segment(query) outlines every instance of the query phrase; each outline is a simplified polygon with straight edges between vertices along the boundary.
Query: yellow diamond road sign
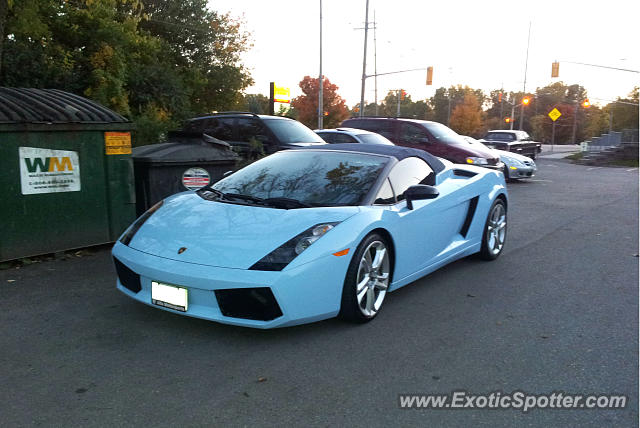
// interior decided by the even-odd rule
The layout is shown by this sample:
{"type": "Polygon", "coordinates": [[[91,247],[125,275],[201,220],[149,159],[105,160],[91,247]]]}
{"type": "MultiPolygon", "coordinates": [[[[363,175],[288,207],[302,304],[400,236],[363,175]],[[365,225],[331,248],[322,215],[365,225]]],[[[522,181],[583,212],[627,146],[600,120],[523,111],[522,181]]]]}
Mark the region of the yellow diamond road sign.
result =
{"type": "Polygon", "coordinates": [[[560,111],[556,108],[553,109],[553,110],[548,113],[548,116],[555,122],[561,115],[560,111]]]}

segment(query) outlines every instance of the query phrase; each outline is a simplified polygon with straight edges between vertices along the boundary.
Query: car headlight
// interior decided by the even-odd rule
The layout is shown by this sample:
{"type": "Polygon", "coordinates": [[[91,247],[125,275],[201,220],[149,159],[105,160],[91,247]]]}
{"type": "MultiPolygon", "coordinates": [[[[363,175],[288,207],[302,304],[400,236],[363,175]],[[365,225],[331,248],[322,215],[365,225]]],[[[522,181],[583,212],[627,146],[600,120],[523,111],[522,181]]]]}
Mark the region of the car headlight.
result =
{"type": "Polygon", "coordinates": [[[502,156],[502,161],[509,166],[513,166],[521,168],[526,166],[523,163],[517,159],[509,157],[504,156],[503,158],[502,156]]]}
{"type": "Polygon", "coordinates": [[[151,216],[154,213],[163,205],[164,199],[154,205],[137,219],[127,231],[123,235],[120,239],[120,242],[128,246],[130,242],[134,236],[140,228],[151,216]]]}
{"type": "Polygon", "coordinates": [[[280,246],[264,257],[249,268],[250,270],[273,271],[279,271],[283,269],[294,259],[340,222],[330,222],[315,225],[306,230],[280,246]]]}
{"type": "Polygon", "coordinates": [[[468,164],[481,165],[487,165],[488,163],[487,159],[478,157],[468,157],[467,156],[466,161],[468,164]]]}

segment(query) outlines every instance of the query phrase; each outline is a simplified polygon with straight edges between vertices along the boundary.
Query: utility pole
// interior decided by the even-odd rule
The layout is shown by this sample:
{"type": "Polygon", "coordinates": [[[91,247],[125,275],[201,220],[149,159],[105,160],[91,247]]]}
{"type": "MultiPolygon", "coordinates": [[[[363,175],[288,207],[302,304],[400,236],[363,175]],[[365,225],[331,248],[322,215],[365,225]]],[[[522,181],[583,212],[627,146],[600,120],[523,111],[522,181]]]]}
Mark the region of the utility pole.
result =
{"type": "MultiPolygon", "coordinates": [[[[502,82],[501,87],[501,89],[499,97],[500,99],[500,112],[499,116],[501,121],[503,120],[503,104],[504,90],[504,86],[502,82]]],[[[511,117],[510,120],[511,122],[511,117]]]]}
{"type": "Polygon", "coordinates": [[[320,0],[319,4],[320,9],[319,14],[319,75],[318,82],[319,86],[318,95],[318,129],[323,129],[323,118],[324,114],[323,101],[323,83],[322,60],[322,52],[323,54],[322,43],[322,0],[320,0]]]}
{"type": "Polygon", "coordinates": [[[360,113],[360,117],[364,117],[364,108],[365,110],[364,101],[365,93],[366,71],[367,48],[368,26],[368,20],[369,0],[366,0],[365,17],[364,47],[363,60],[362,80],[361,87],[360,113]]]}
{"type": "Polygon", "coordinates": [[[373,26],[374,34],[374,82],[375,92],[374,90],[375,96],[375,115],[377,116],[379,115],[378,96],[378,92],[377,77],[378,79],[377,70],[377,36],[376,38],[377,29],[376,12],[374,8],[374,19],[373,23],[374,27],[373,26]]]}
{"type": "MultiPolygon", "coordinates": [[[[527,42],[527,47],[525,65],[524,79],[523,88],[523,97],[526,93],[526,84],[527,76],[528,60],[529,50],[530,40],[531,20],[529,23],[528,37],[527,42]]],[[[523,130],[523,124],[524,108],[521,108],[519,124],[519,130],[523,130]]]]}
{"type": "Polygon", "coordinates": [[[447,90],[448,98],[448,109],[447,122],[447,126],[450,126],[451,105],[451,89],[453,85],[452,84],[452,67],[448,68],[450,80],[449,85],[449,89],[447,90]]]}
{"type": "Polygon", "coordinates": [[[577,121],[577,118],[579,110],[579,103],[577,99],[575,101],[574,119],[573,123],[572,136],[572,143],[575,144],[576,142],[577,121]]]}
{"type": "Polygon", "coordinates": [[[398,90],[397,91],[397,108],[396,117],[400,117],[401,98],[402,90],[402,89],[398,90]]]}

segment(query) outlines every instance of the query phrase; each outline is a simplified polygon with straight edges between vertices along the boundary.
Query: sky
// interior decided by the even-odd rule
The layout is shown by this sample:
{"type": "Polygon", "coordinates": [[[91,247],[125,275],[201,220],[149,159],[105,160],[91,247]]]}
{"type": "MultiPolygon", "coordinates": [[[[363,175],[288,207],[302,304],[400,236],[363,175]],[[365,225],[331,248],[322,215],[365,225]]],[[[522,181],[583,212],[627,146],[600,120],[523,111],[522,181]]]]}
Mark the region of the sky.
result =
{"type": "MultiPolygon", "coordinates": [[[[405,89],[414,101],[431,97],[437,87],[461,84],[488,91],[503,87],[507,91],[523,91],[529,22],[531,27],[526,83],[527,93],[558,80],[571,84],[578,83],[586,88],[592,103],[601,104],[627,94],[640,83],[640,74],[571,64],[577,62],[640,70],[640,42],[637,29],[640,6],[639,0],[578,1],[568,0],[491,1],[369,0],[369,22],[377,21],[376,42],[377,72],[381,73],[434,66],[433,86],[426,86],[426,70],[378,77],[378,101],[383,100],[388,90],[405,89]],[[560,78],[551,79],[551,63],[560,60],[560,78]]],[[[243,57],[243,64],[248,67],[255,82],[246,92],[268,94],[271,80],[282,86],[290,86],[292,98],[301,94],[298,84],[306,74],[317,78],[319,71],[319,0],[209,0],[209,8],[244,20],[243,28],[252,34],[253,46],[243,57]]],[[[323,75],[339,87],[338,91],[350,107],[360,102],[364,33],[365,8],[366,0],[323,0],[323,75]]],[[[367,74],[374,75],[374,31],[368,33],[367,74]]],[[[372,76],[366,80],[365,100],[372,103],[375,99],[374,80],[372,76]]]]}

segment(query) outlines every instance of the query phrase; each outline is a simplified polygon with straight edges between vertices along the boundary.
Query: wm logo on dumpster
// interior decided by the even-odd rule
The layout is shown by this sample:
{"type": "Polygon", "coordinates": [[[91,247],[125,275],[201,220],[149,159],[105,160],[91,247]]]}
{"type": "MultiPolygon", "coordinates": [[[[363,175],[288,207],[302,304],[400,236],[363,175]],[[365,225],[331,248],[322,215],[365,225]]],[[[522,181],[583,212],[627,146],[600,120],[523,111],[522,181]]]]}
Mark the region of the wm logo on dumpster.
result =
{"type": "Polygon", "coordinates": [[[81,191],[79,157],[77,152],[73,151],[26,147],[19,147],[18,151],[22,195],[81,191]]]}
{"type": "Polygon", "coordinates": [[[49,157],[43,158],[37,157],[35,158],[24,158],[25,165],[29,173],[44,172],[49,172],[72,171],[73,167],[70,157],[49,157]]]}

